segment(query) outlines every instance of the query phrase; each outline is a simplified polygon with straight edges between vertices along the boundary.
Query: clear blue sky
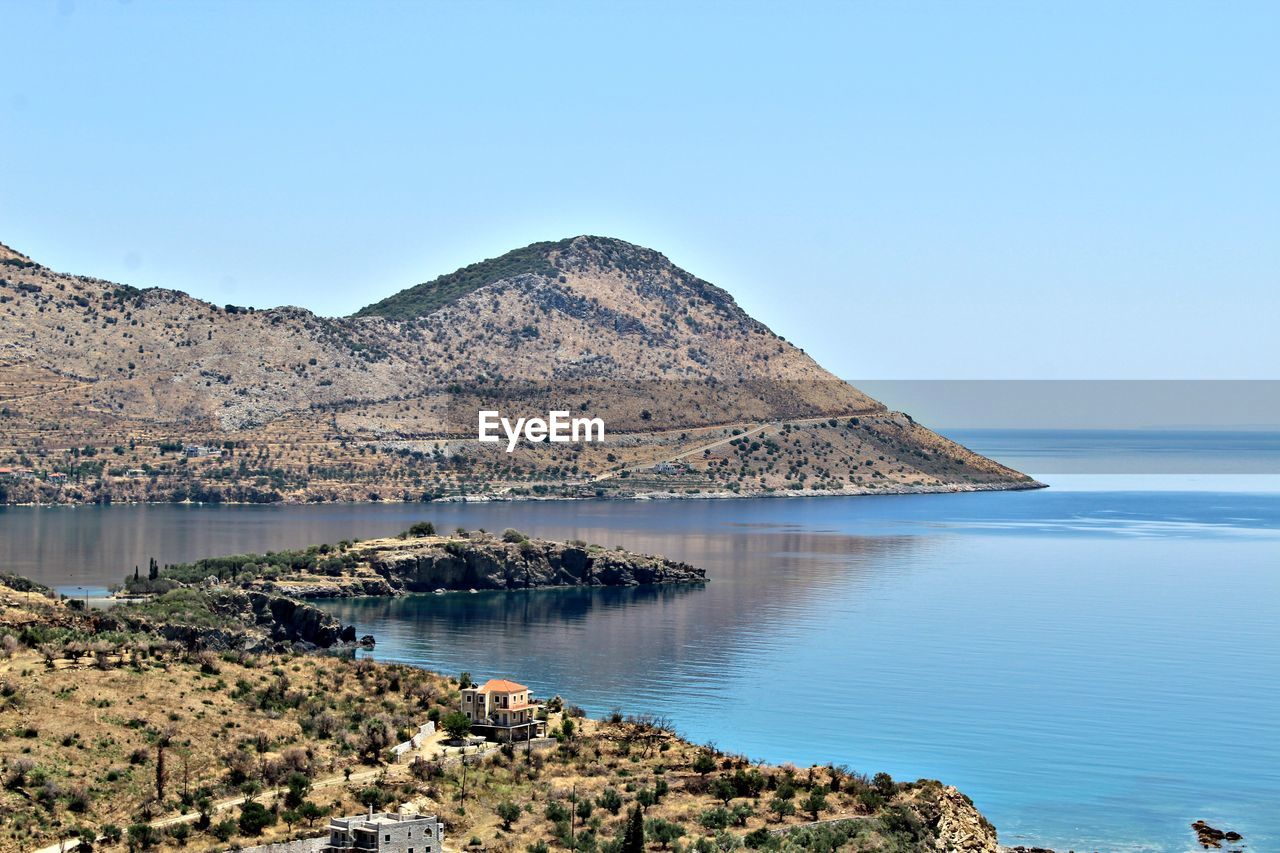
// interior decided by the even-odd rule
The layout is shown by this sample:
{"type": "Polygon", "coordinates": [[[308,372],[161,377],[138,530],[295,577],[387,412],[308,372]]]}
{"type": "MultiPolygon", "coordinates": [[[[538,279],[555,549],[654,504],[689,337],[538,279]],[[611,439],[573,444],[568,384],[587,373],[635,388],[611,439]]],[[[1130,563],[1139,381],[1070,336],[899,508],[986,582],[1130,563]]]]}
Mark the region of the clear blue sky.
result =
{"type": "Polygon", "coordinates": [[[1280,3],[558,3],[0,2],[0,240],[57,269],[185,290],[218,303],[303,305],[322,313],[346,313],[402,287],[533,241],[594,232],[648,245],[731,291],[746,308],[841,375],[853,378],[1274,378],[1280,356],[1280,3]]]}

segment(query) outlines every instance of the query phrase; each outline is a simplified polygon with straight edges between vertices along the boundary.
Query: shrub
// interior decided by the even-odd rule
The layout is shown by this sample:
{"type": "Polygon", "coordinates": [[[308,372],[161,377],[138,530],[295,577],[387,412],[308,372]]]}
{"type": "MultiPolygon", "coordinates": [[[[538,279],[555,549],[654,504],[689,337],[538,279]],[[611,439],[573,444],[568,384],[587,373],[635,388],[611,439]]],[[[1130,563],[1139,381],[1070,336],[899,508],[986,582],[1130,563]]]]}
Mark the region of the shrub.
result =
{"type": "Polygon", "coordinates": [[[521,814],[521,810],[519,806],[512,802],[508,801],[503,801],[496,808],[496,813],[502,822],[504,831],[510,831],[513,823],[517,821],[521,814]]]}
{"type": "Polygon", "coordinates": [[[420,522],[412,525],[407,531],[407,535],[412,538],[418,538],[437,535],[435,525],[431,522],[420,522]]]}
{"type": "Polygon", "coordinates": [[[597,799],[597,804],[602,808],[614,815],[618,814],[623,804],[622,798],[619,792],[615,789],[611,787],[606,787],[597,799]]]}
{"type": "Polygon", "coordinates": [[[236,834],[237,824],[234,819],[227,818],[211,827],[210,832],[214,837],[220,841],[225,843],[236,834]]]}
{"type": "Polygon", "coordinates": [[[129,844],[132,849],[149,849],[155,846],[160,842],[159,833],[148,824],[135,824],[130,826],[128,832],[129,844]]]}

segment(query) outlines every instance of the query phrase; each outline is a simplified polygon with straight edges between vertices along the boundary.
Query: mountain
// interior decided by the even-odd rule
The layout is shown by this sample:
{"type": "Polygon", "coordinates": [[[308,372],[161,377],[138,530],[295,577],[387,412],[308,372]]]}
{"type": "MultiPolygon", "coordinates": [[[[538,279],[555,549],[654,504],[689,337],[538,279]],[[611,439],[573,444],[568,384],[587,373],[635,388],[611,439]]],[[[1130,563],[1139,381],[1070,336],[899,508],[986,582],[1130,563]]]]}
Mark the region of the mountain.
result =
{"type": "Polygon", "coordinates": [[[602,496],[924,491],[1035,487],[1035,482],[922,428],[840,380],[742,310],[727,292],[679,268],[655,251],[610,238],[586,236],[528,246],[402,291],[344,318],[323,318],[301,308],[219,307],[174,290],[144,289],[52,271],[0,244],[0,468],[12,469],[3,483],[6,500],[67,502],[128,500],[305,501],[540,495],[602,496]],[[480,408],[526,417],[563,409],[601,419],[608,428],[603,443],[494,445],[475,441],[480,408]]]}

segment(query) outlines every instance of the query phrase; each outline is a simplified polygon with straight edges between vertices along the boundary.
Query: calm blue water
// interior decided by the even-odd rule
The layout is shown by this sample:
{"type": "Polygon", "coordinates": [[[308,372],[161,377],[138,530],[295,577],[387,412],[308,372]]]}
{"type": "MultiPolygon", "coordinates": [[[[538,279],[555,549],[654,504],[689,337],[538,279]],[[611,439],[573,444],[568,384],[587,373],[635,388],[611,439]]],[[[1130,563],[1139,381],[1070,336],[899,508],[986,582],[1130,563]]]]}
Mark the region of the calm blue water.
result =
{"type": "MultiPolygon", "coordinates": [[[[1036,435],[956,435],[1054,484],[1038,492],[876,498],[421,506],[24,509],[0,511],[0,566],[75,587],[109,582],[153,553],[162,561],[392,532],[416,519],[583,539],[676,556],[706,567],[714,580],[702,589],[562,590],[342,602],[333,609],[380,639],[375,655],[452,672],[511,676],[599,713],[618,707],[669,715],[686,736],[760,759],[833,762],[903,778],[936,777],[963,788],[995,823],[1005,844],[1036,843],[1066,849],[1182,851],[1196,849],[1187,825],[1198,818],[1243,832],[1251,850],[1280,850],[1280,478],[1248,473],[1276,469],[1264,439],[1247,445],[1256,462],[1117,475],[1108,460],[1128,457],[1101,435],[1096,467],[1078,435],[1036,435]],[[1083,463],[1053,475],[1064,455],[1083,463]]],[[[1169,457],[1176,434],[1149,437],[1169,457]]],[[[1126,435],[1127,454],[1145,453],[1137,436],[1126,435]]],[[[1186,454],[1203,454],[1203,437],[1187,440],[1186,454]]]]}

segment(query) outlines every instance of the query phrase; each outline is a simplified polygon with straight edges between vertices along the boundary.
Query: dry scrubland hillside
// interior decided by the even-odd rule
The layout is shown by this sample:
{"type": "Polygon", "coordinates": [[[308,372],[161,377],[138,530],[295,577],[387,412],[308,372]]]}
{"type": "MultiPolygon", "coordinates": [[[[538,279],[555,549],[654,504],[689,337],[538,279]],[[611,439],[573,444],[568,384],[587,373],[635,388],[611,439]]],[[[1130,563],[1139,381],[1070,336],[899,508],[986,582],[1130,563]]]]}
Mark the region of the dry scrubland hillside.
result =
{"type": "Polygon", "coordinates": [[[369,802],[388,809],[408,804],[445,819],[448,849],[616,853],[629,810],[642,806],[648,847],[714,853],[739,847],[804,849],[996,851],[995,831],[960,792],[935,782],[897,783],[882,774],[871,779],[843,768],[771,766],[682,741],[663,720],[614,716],[602,721],[583,720],[571,707],[551,713],[549,726],[558,736],[531,751],[493,751],[462,766],[436,738],[392,764],[387,748],[459,707],[459,681],[408,667],[316,654],[209,653],[141,633],[127,636],[85,634],[85,616],[16,580],[6,579],[0,590],[0,851],[28,851],[78,833],[101,837],[94,849],[221,850],[295,836],[314,836],[328,813],[359,814],[369,802]],[[815,817],[833,823],[804,828],[815,817]]]}
{"type": "Polygon", "coordinates": [[[264,310],[208,304],[177,291],[131,287],[52,271],[0,246],[0,467],[11,469],[0,484],[8,501],[224,500],[243,501],[416,500],[465,494],[609,496],[814,491],[858,492],[1029,487],[1029,479],[949,442],[834,378],[799,350],[744,313],[726,292],[678,268],[656,252],[613,239],[582,237],[524,248],[401,292],[348,318],[323,318],[294,306],[264,310]],[[524,445],[515,454],[474,441],[476,410],[482,406],[526,416],[561,407],[605,419],[609,440],[604,444],[524,445]],[[206,445],[221,454],[184,458],[184,445],[206,445]]]}

